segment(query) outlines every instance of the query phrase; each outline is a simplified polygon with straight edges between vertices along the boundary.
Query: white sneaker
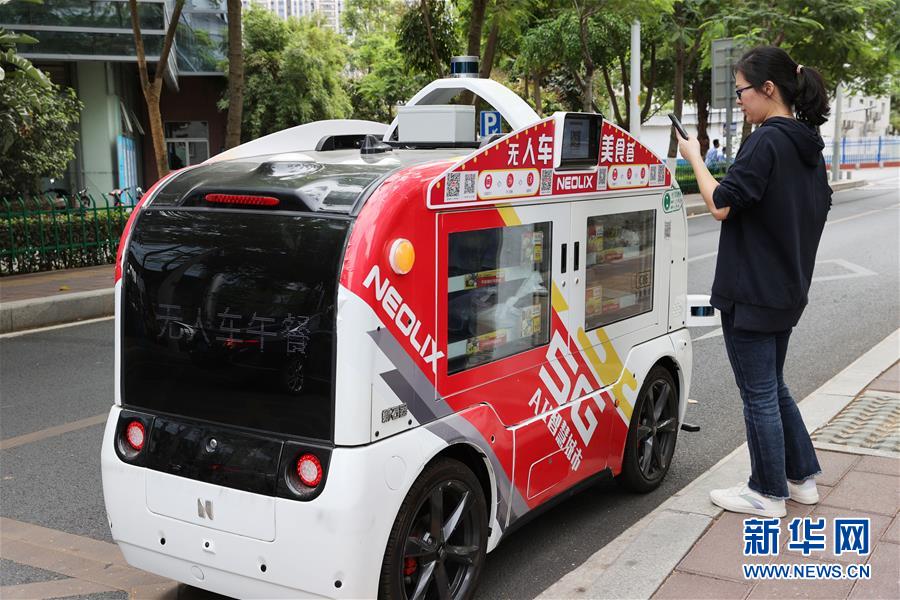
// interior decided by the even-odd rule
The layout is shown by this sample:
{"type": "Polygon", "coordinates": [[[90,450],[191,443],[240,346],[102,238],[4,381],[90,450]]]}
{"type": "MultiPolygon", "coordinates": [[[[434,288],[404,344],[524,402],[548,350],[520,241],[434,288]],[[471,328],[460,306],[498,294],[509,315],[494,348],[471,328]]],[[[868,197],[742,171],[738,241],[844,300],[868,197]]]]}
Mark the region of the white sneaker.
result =
{"type": "Polygon", "coordinates": [[[790,498],[796,502],[809,505],[818,503],[820,498],[814,478],[810,478],[802,483],[798,484],[788,481],[788,486],[790,498]]]}
{"type": "Polygon", "coordinates": [[[781,499],[772,499],[755,492],[744,483],[733,488],[711,490],[709,499],[717,506],[729,511],[767,517],[782,517],[786,516],[785,500],[781,499]]]}

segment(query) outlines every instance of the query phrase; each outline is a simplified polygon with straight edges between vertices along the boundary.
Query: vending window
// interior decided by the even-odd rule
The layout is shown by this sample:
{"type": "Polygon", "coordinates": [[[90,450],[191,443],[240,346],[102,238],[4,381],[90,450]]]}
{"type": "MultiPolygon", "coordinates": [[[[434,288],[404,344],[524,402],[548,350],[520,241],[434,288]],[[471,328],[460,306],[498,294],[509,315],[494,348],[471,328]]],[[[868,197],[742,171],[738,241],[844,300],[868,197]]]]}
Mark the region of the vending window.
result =
{"type": "Polygon", "coordinates": [[[551,222],[450,233],[449,239],[448,282],[448,373],[454,373],[519,353],[549,342],[550,308],[551,222]]]}
{"type": "Polygon", "coordinates": [[[590,330],[652,311],[653,305],[655,225],[656,210],[641,211],[592,217],[587,219],[585,306],[585,329],[590,330]]]}

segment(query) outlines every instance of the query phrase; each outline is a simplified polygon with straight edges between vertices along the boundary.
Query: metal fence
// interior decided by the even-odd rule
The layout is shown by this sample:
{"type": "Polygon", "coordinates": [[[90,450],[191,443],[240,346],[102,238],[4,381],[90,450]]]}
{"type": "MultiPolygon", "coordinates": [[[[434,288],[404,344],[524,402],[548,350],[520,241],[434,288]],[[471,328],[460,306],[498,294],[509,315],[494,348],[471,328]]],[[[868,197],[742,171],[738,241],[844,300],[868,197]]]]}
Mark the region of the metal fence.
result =
{"type": "MultiPolygon", "coordinates": [[[[842,165],[870,164],[900,161],[900,136],[880,136],[869,138],[849,139],[845,138],[841,139],[840,160],[842,165]]],[[[826,140],[823,152],[826,164],[830,166],[833,150],[833,145],[831,140],[826,140]]]]}
{"type": "Polygon", "coordinates": [[[102,195],[98,201],[88,196],[68,198],[42,197],[0,199],[2,227],[0,231],[0,276],[51,270],[109,264],[114,262],[121,233],[133,208],[129,206],[117,206],[113,200],[102,195]]]}

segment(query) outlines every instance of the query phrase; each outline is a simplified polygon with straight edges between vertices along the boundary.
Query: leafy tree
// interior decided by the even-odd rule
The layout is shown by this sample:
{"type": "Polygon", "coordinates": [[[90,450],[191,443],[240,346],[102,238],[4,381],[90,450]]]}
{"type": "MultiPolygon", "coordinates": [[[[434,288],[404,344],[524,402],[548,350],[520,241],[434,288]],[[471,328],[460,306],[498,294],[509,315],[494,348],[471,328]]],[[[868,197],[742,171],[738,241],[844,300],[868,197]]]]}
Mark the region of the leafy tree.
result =
{"type": "Polygon", "coordinates": [[[37,43],[37,39],[0,28],[0,118],[0,197],[40,192],[40,178],[60,176],[74,157],[74,147],[79,135],[74,126],[78,122],[82,105],[77,99],[73,90],[53,85],[46,75],[17,53],[16,45],[37,43]]]}
{"type": "Polygon", "coordinates": [[[0,115],[15,115],[13,129],[8,129],[10,123],[5,117],[1,125],[4,144],[8,143],[10,133],[13,138],[0,154],[0,197],[40,193],[41,178],[58,177],[64,173],[70,161],[75,158],[74,148],[79,136],[77,125],[83,105],[77,98],[74,90],[32,77],[17,77],[8,71],[6,79],[0,86],[0,115]]]}
{"type": "Polygon", "coordinates": [[[425,75],[415,71],[408,66],[396,43],[397,28],[406,6],[402,0],[349,0],[343,15],[343,25],[351,40],[349,79],[347,83],[354,117],[388,122],[393,118],[392,109],[397,103],[407,100],[429,80],[425,75]]]}
{"type": "Polygon", "coordinates": [[[351,113],[351,104],[340,74],[347,63],[348,49],[343,37],[313,18],[291,19],[284,21],[265,9],[252,8],[244,13],[244,52],[245,80],[243,122],[243,135],[252,139],[296,125],[318,120],[345,118],[351,113]]]}
{"type": "Polygon", "coordinates": [[[455,24],[446,0],[418,0],[418,2],[411,4],[401,18],[399,25],[397,45],[405,57],[408,64],[415,70],[426,73],[433,78],[442,76],[448,71],[450,58],[455,54],[459,46],[455,31],[455,24]]]}

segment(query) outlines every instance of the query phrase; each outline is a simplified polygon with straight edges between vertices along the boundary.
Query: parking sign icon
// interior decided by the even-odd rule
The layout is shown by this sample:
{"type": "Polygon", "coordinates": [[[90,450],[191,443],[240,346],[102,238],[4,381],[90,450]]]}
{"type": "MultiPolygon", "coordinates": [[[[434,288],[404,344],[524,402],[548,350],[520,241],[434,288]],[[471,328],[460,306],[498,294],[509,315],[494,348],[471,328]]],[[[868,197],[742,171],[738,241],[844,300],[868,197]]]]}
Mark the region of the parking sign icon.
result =
{"type": "Polygon", "coordinates": [[[480,132],[481,138],[492,134],[501,132],[501,116],[499,111],[480,111],[480,132]]]}

